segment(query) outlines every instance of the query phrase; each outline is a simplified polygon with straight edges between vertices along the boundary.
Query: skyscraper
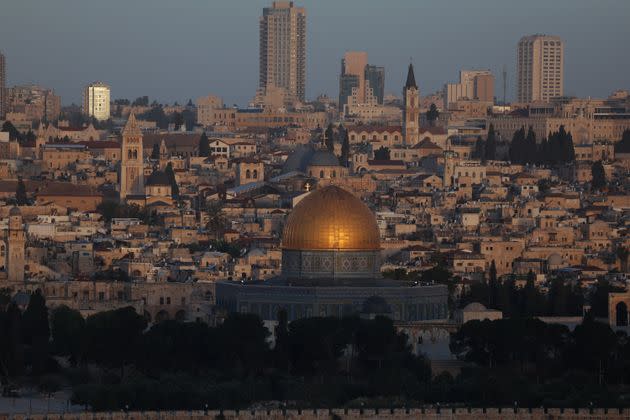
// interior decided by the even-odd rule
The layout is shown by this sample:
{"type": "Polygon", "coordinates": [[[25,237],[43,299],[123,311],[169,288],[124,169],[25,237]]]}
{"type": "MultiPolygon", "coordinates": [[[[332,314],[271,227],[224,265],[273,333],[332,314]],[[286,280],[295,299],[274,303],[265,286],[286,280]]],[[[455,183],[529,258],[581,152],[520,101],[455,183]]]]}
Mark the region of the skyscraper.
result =
{"type": "Polygon", "coordinates": [[[366,96],[373,96],[378,104],[383,104],[384,98],[384,89],[385,71],[384,67],[371,65],[368,64],[365,69],[366,92],[366,96]]]}
{"type": "Polygon", "coordinates": [[[259,87],[264,90],[269,86],[284,88],[288,94],[298,100],[303,101],[305,97],[306,69],[306,13],[304,8],[294,7],[293,2],[283,1],[273,2],[272,7],[263,9],[263,14],[260,19],[260,66],[259,87]]]}
{"type": "Polygon", "coordinates": [[[463,99],[470,100],[474,100],[486,102],[493,102],[494,98],[494,77],[490,70],[460,70],[460,78],[459,83],[447,83],[444,88],[444,108],[449,110],[450,104],[463,99]]]}
{"type": "Polygon", "coordinates": [[[517,59],[517,102],[547,101],[563,95],[563,69],[564,59],[563,42],[558,36],[540,35],[534,35],[521,38],[518,44],[517,59]]]}
{"type": "Polygon", "coordinates": [[[0,51],[0,119],[4,119],[6,115],[7,109],[7,100],[6,77],[6,69],[5,56],[0,51]]]}
{"type": "Polygon", "coordinates": [[[110,90],[109,86],[102,82],[93,82],[84,88],[83,97],[83,112],[85,115],[93,117],[100,121],[108,120],[110,117],[110,90]]]}
{"type": "Polygon", "coordinates": [[[384,68],[368,64],[368,57],[366,52],[353,51],[345,53],[341,63],[341,67],[339,97],[339,109],[344,110],[345,105],[370,104],[382,104],[384,95],[384,68]]]}

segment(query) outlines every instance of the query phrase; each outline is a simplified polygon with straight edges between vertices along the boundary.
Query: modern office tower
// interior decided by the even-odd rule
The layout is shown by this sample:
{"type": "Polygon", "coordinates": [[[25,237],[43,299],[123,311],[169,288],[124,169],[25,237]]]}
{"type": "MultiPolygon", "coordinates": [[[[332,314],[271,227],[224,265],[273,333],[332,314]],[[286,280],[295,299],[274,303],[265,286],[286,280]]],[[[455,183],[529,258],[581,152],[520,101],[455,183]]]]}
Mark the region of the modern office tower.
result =
{"type": "Polygon", "coordinates": [[[84,88],[83,95],[83,112],[85,115],[93,117],[100,121],[108,120],[110,117],[110,87],[102,82],[93,82],[84,88]]]}
{"type": "Polygon", "coordinates": [[[300,101],[304,101],[305,95],[306,73],[306,13],[304,8],[294,7],[293,2],[283,1],[273,2],[272,7],[264,8],[260,21],[260,66],[259,87],[264,90],[269,86],[279,87],[286,90],[287,94],[300,101]]]}
{"type": "Polygon", "coordinates": [[[384,90],[385,72],[384,67],[369,65],[367,65],[365,69],[366,96],[370,96],[370,89],[371,91],[371,96],[375,98],[378,104],[383,104],[384,98],[384,90]]]}
{"type": "Polygon", "coordinates": [[[6,78],[6,66],[5,57],[0,51],[0,119],[4,119],[6,115],[7,109],[7,101],[6,78]]]}
{"type": "Polygon", "coordinates": [[[347,103],[347,98],[354,95],[357,103],[365,103],[365,69],[367,65],[368,56],[366,52],[354,51],[345,53],[341,63],[340,88],[340,107],[347,103]],[[342,102],[342,97],[345,99],[342,102]]]}
{"type": "Polygon", "coordinates": [[[384,93],[384,68],[370,65],[368,63],[368,57],[366,52],[352,51],[345,53],[341,63],[341,67],[339,97],[339,109],[343,110],[346,105],[372,104],[382,104],[384,93]]]}
{"type": "Polygon", "coordinates": [[[474,100],[486,102],[494,102],[494,77],[490,70],[461,70],[459,83],[450,83],[446,84],[444,89],[445,107],[447,110],[450,104],[460,100],[474,100]]]}
{"type": "Polygon", "coordinates": [[[517,59],[517,101],[525,103],[539,101],[548,102],[551,98],[563,96],[563,81],[564,47],[563,42],[559,36],[539,35],[534,35],[521,38],[518,44],[517,59]]]}

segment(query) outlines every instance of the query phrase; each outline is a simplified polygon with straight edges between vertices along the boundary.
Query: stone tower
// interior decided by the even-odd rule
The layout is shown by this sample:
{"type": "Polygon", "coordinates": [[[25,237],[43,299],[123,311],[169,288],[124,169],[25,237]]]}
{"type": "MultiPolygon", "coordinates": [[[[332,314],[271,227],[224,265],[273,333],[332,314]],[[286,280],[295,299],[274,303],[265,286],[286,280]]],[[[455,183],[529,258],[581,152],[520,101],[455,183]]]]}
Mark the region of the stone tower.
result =
{"type": "Polygon", "coordinates": [[[122,137],[121,151],[120,182],[120,199],[124,201],[128,195],[144,195],[143,151],[142,134],[137,122],[134,114],[132,112],[123,130],[122,137]]]}
{"type": "Polygon", "coordinates": [[[25,236],[22,216],[19,208],[14,207],[10,210],[9,217],[9,222],[7,238],[7,273],[9,282],[20,282],[24,281],[25,253],[25,236]]]}
{"type": "Polygon", "coordinates": [[[406,83],[403,90],[404,107],[403,114],[403,139],[406,145],[416,145],[419,141],[419,119],[420,113],[419,90],[416,84],[413,67],[411,63],[409,65],[406,83]]]}
{"type": "Polygon", "coordinates": [[[169,153],[165,141],[164,137],[161,141],[159,149],[159,166],[160,170],[164,171],[167,165],[168,165],[169,159],[169,153]]]}

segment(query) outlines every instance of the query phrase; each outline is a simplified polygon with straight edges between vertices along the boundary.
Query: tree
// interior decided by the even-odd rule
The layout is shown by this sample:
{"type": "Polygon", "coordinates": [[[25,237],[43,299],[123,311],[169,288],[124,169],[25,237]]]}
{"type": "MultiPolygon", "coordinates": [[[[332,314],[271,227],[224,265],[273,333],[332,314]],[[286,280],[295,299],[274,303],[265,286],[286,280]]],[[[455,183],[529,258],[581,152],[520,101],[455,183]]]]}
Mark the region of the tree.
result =
{"type": "Polygon", "coordinates": [[[488,284],[489,288],[489,294],[488,303],[490,308],[497,309],[499,308],[500,286],[498,282],[497,275],[496,265],[494,260],[492,260],[489,270],[489,280],[488,284]]]}
{"type": "Polygon", "coordinates": [[[622,139],[618,142],[615,145],[615,153],[630,153],[630,129],[625,129],[622,135],[622,139]]]}
{"type": "Polygon", "coordinates": [[[529,126],[525,140],[523,144],[523,155],[524,163],[528,164],[532,164],[537,162],[538,158],[536,138],[535,133],[533,130],[532,126],[529,126]]]}
{"type": "Polygon", "coordinates": [[[628,261],[629,251],[626,247],[622,246],[618,246],[616,250],[616,253],[617,257],[620,261],[620,265],[621,271],[625,273],[628,272],[628,261]]]}
{"type": "Polygon", "coordinates": [[[435,123],[439,117],[439,112],[435,103],[431,103],[430,107],[429,108],[426,112],[426,118],[430,125],[431,126],[435,126],[435,123]]]}
{"type": "Polygon", "coordinates": [[[16,203],[19,207],[20,206],[28,205],[28,199],[25,185],[23,180],[21,176],[19,178],[18,176],[18,181],[16,189],[16,203]]]}
{"type": "Polygon", "coordinates": [[[172,122],[176,131],[178,130],[183,126],[185,122],[182,113],[178,112],[174,112],[172,116],[172,122]]]}
{"type": "Polygon", "coordinates": [[[510,161],[516,164],[520,164],[524,163],[525,145],[526,138],[525,137],[525,129],[523,125],[520,129],[515,131],[513,135],[512,140],[509,147],[509,153],[510,161]]]}
{"type": "Polygon", "coordinates": [[[8,132],[10,140],[20,140],[21,138],[21,134],[10,121],[9,122],[8,120],[3,123],[2,128],[0,131],[4,132],[8,132]]]}
{"type": "Polygon", "coordinates": [[[592,176],[591,187],[594,191],[595,190],[601,191],[607,184],[605,171],[602,163],[600,159],[600,161],[594,162],[591,167],[592,176]]]}
{"type": "Polygon", "coordinates": [[[203,132],[199,140],[198,155],[201,157],[206,157],[210,156],[210,151],[209,140],[206,134],[206,132],[203,132]]]}
{"type": "Polygon", "coordinates": [[[130,306],[116,310],[100,312],[90,316],[86,319],[83,345],[87,361],[99,363],[112,368],[119,368],[124,377],[124,364],[133,359],[133,350],[137,344],[142,332],[146,327],[146,320],[136,313],[135,309],[130,306]]]}
{"type": "Polygon", "coordinates": [[[171,185],[172,197],[176,198],[179,197],[179,190],[177,182],[173,168],[171,162],[169,162],[166,167],[165,169],[165,173],[168,178],[171,185]]]}
{"type": "Polygon", "coordinates": [[[325,139],[324,139],[327,150],[334,153],[334,131],[332,123],[330,123],[327,128],[325,132],[325,139]]]}
{"type": "Polygon", "coordinates": [[[31,295],[28,306],[23,315],[22,322],[22,326],[23,340],[26,345],[30,346],[32,358],[32,364],[34,372],[43,373],[47,362],[50,333],[48,315],[45,299],[40,289],[31,295]]]}
{"type": "Polygon", "coordinates": [[[374,159],[377,160],[390,160],[390,149],[384,146],[381,146],[380,148],[374,151],[374,159]]]}
{"type": "Polygon", "coordinates": [[[348,131],[341,126],[339,130],[342,141],[341,153],[340,162],[342,166],[347,167],[349,163],[350,146],[349,139],[348,131]]]}
{"type": "Polygon", "coordinates": [[[84,332],[85,324],[85,320],[79,312],[63,305],[52,311],[51,323],[53,346],[56,353],[70,356],[70,360],[75,363],[79,360],[81,352],[81,343],[84,332]]]}
{"type": "Polygon", "coordinates": [[[475,148],[473,152],[473,158],[475,159],[479,159],[483,162],[485,162],[486,158],[485,153],[485,142],[481,136],[479,136],[476,141],[475,144],[475,148]]]}
{"type": "Polygon", "coordinates": [[[159,160],[160,156],[160,148],[158,143],[157,142],[153,144],[151,155],[150,154],[150,159],[155,160],[159,160]]]}
{"type": "Polygon", "coordinates": [[[137,98],[133,101],[132,106],[140,106],[145,107],[149,105],[149,100],[148,96],[142,96],[137,98]]]}
{"type": "Polygon", "coordinates": [[[215,239],[219,237],[220,233],[226,228],[227,222],[227,218],[223,209],[223,204],[219,201],[214,200],[208,202],[205,210],[207,215],[206,229],[213,233],[215,239]]]}
{"type": "Polygon", "coordinates": [[[487,139],[485,143],[485,160],[496,160],[496,137],[495,130],[493,124],[489,124],[488,133],[487,139]]]}

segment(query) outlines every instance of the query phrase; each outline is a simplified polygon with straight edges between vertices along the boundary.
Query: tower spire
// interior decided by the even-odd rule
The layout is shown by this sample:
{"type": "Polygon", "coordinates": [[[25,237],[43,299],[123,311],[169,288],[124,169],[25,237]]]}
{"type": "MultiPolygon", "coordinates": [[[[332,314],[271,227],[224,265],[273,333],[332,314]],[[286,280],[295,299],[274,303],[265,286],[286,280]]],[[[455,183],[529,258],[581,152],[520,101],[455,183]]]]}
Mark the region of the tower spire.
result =
{"type": "Polygon", "coordinates": [[[417,88],[414,72],[413,65],[411,62],[409,63],[407,78],[405,86],[406,89],[413,88],[417,88]]]}

